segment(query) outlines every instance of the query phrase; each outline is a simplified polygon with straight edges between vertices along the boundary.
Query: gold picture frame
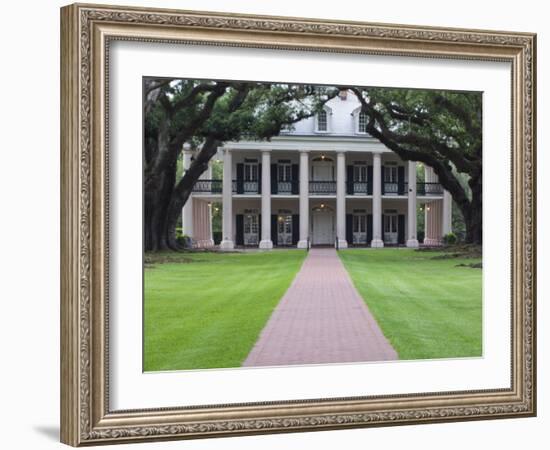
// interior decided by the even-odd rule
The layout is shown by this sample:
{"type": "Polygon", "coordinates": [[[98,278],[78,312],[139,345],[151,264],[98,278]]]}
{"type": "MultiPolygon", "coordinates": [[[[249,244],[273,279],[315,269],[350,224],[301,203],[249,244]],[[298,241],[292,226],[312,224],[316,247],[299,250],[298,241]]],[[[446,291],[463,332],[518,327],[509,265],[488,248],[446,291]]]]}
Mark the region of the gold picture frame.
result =
{"type": "Polygon", "coordinates": [[[536,315],[535,301],[536,271],[536,171],[535,162],[536,34],[526,33],[426,27],[220,13],[76,4],[61,8],[61,404],[61,441],[74,446],[156,440],[322,430],[343,428],[534,416],[536,412],[536,315]],[[274,49],[301,50],[460,59],[475,61],[504,61],[512,64],[512,186],[512,295],[511,304],[512,330],[511,385],[509,389],[397,395],[300,401],[268,402],[202,407],[147,410],[113,411],[109,408],[108,371],[108,230],[107,111],[107,100],[109,43],[115,39],[165,43],[193,43],[274,49]]]}

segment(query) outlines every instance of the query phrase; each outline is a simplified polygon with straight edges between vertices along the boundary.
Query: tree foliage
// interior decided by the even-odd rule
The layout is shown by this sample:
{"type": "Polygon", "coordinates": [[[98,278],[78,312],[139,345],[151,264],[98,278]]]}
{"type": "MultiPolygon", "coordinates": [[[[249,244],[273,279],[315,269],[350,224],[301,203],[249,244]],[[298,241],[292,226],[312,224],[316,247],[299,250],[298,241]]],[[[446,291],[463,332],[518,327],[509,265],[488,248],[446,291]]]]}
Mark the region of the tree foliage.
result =
{"type": "Polygon", "coordinates": [[[327,100],[336,95],[337,90],[304,85],[246,82],[159,79],[145,79],[144,84],[144,122],[145,159],[144,179],[145,201],[145,250],[179,249],[174,231],[182,208],[190,194],[193,186],[200,176],[208,167],[208,163],[224,142],[244,139],[267,140],[280,133],[281,129],[315,114],[327,100]],[[181,179],[177,179],[177,162],[185,142],[196,151],[192,163],[181,179]]]}
{"type": "Polygon", "coordinates": [[[430,90],[349,87],[359,99],[362,106],[361,110],[367,117],[366,131],[396,153],[403,159],[423,162],[433,168],[444,188],[450,192],[461,211],[466,225],[466,241],[476,243],[482,243],[482,219],[481,212],[482,190],[482,97],[480,92],[458,92],[430,90]]]}

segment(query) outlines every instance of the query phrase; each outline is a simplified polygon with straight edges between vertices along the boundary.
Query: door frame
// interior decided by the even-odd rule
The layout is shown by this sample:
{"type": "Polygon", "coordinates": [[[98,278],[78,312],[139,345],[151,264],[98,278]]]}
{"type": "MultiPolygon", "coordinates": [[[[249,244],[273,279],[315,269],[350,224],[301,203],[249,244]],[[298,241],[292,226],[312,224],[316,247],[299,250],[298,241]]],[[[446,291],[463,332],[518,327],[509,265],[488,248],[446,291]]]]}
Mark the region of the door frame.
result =
{"type": "Polygon", "coordinates": [[[311,213],[311,241],[312,245],[331,245],[334,243],[335,235],[335,212],[333,208],[325,204],[321,204],[321,206],[316,207],[312,208],[311,213]],[[326,243],[324,242],[320,243],[316,242],[315,235],[316,230],[315,223],[315,219],[318,217],[330,217],[331,223],[331,235],[326,243]]]}
{"type": "MultiPolygon", "coordinates": [[[[366,212],[364,213],[352,213],[352,235],[353,245],[367,245],[367,216],[366,212]],[[356,227],[355,228],[356,222],[356,217],[357,219],[357,225],[361,225],[360,223],[362,220],[363,230],[359,232],[355,231],[356,227]],[[356,240],[356,236],[360,236],[362,237],[361,241],[356,240]]],[[[361,228],[361,226],[358,227],[361,228]]]]}
{"type": "Polygon", "coordinates": [[[384,212],[383,217],[383,240],[385,244],[394,245],[398,245],[399,223],[399,218],[398,220],[399,212],[384,212]],[[395,232],[386,232],[386,221],[391,220],[390,228],[394,228],[391,225],[395,225],[395,232]],[[392,235],[392,239],[387,238],[386,235],[392,235]]]}
{"type": "Polygon", "coordinates": [[[259,245],[260,239],[260,217],[259,213],[255,212],[245,212],[243,215],[243,246],[255,246],[259,245]],[[247,222],[251,217],[255,217],[256,223],[256,233],[252,232],[246,233],[247,226],[247,222]],[[255,242],[250,242],[250,236],[255,236],[255,242]],[[249,237],[247,240],[247,236],[249,237]]]}
{"type": "Polygon", "coordinates": [[[311,181],[335,181],[335,175],[334,160],[330,157],[325,157],[324,159],[316,158],[311,161],[311,171],[310,175],[311,177],[311,181]],[[316,174],[316,168],[320,167],[325,167],[330,168],[330,174],[328,179],[322,178],[324,179],[317,179],[316,174]]]}
{"type": "Polygon", "coordinates": [[[293,239],[293,235],[292,231],[293,227],[293,213],[278,213],[277,216],[277,246],[285,246],[287,247],[292,246],[293,239]],[[280,225],[286,226],[284,225],[289,225],[289,230],[291,231],[286,231],[282,233],[280,231],[280,225]],[[286,241],[281,237],[286,236],[286,241]],[[288,222],[286,221],[289,217],[290,219],[288,222]],[[282,221],[281,218],[285,218],[282,221]]]}

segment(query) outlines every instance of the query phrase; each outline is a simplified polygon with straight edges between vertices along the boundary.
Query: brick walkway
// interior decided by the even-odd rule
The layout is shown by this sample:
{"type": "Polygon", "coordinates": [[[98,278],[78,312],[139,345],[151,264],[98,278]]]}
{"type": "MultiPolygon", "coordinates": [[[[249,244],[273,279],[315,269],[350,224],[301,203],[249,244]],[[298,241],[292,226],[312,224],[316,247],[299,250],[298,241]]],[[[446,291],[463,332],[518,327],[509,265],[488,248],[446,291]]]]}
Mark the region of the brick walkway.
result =
{"type": "Polygon", "coordinates": [[[347,272],[334,249],[311,249],[301,269],[273,313],[255,345],[242,366],[265,366],[394,360],[398,359],[397,354],[385,337],[354,286],[347,272]]]}

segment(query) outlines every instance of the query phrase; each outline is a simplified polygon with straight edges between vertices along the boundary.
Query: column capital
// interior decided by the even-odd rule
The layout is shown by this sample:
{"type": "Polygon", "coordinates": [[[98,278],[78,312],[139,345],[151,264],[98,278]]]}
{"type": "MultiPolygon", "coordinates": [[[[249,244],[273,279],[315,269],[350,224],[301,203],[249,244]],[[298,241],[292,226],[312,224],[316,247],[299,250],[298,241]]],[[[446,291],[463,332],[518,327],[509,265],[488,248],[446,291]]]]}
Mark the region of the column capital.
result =
{"type": "Polygon", "coordinates": [[[347,152],[344,150],[337,150],[336,152],[337,156],[345,156],[347,152]]]}
{"type": "Polygon", "coordinates": [[[272,149],[262,149],[260,150],[262,154],[270,154],[272,151],[272,149]]]}
{"type": "Polygon", "coordinates": [[[312,150],[308,149],[301,148],[300,150],[299,148],[299,153],[302,154],[307,154],[311,152],[311,151],[312,150]]]}

